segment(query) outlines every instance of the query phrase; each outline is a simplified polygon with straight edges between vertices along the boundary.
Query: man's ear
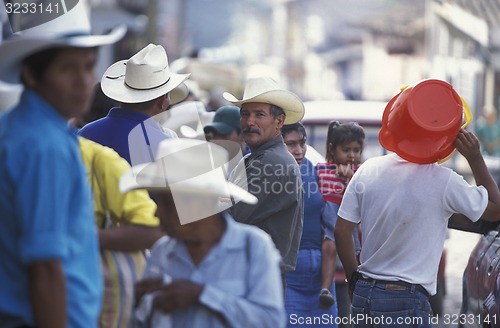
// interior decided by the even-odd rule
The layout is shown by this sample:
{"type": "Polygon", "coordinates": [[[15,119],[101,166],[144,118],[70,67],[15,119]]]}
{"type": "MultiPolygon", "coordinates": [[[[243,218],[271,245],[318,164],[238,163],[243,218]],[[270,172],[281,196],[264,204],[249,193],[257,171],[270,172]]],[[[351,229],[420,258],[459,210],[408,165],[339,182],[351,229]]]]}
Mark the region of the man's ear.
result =
{"type": "Polygon", "coordinates": [[[285,119],[286,119],[286,116],[283,114],[279,115],[278,115],[276,119],[277,120],[277,124],[278,124],[277,126],[280,130],[283,127],[285,119]]]}
{"type": "Polygon", "coordinates": [[[25,87],[30,89],[34,89],[37,83],[37,81],[32,72],[26,65],[22,65],[21,70],[21,80],[25,86],[25,87]]]}
{"type": "Polygon", "coordinates": [[[158,103],[158,106],[164,111],[168,109],[170,105],[170,100],[168,92],[167,94],[162,96],[157,99],[158,103]]]}

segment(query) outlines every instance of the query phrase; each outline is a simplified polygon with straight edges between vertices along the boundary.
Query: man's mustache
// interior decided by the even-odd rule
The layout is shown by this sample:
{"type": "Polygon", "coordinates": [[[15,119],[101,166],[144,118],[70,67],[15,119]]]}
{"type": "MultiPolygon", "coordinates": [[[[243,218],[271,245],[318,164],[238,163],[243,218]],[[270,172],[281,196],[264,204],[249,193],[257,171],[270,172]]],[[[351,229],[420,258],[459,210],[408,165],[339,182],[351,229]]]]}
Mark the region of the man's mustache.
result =
{"type": "Polygon", "coordinates": [[[254,128],[248,127],[243,129],[242,128],[242,133],[255,133],[260,134],[260,130],[254,128]]]}

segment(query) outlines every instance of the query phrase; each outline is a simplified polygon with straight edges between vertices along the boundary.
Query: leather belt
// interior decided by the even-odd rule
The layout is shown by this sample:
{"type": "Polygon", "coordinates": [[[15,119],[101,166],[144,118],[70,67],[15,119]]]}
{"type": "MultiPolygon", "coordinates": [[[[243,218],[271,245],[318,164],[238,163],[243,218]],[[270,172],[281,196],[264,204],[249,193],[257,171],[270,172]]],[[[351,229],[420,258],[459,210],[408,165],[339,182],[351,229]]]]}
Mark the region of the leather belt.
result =
{"type": "Polygon", "coordinates": [[[429,299],[430,295],[428,291],[423,287],[419,284],[412,284],[407,282],[401,281],[390,281],[375,279],[367,277],[361,275],[358,279],[370,282],[375,282],[375,284],[381,284],[385,285],[385,290],[409,290],[413,287],[418,291],[423,294],[429,299]]]}

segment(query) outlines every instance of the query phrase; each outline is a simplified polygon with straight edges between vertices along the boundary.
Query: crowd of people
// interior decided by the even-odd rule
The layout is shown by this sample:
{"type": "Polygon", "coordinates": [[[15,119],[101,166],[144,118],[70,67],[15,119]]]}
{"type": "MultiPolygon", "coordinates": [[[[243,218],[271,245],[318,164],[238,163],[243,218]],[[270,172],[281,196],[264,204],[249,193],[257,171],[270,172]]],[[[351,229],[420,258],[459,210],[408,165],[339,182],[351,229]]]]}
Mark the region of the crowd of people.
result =
{"type": "MultiPolygon", "coordinates": [[[[417,327],[431,327],[429,296],[436,293],[436,277],[449,217],[458,212],[472,220],[500,221],[500,192],[485,164],[477,137],[458,126],[436,151],[450,148],[448,154],[419,153],[425,134],[438,128],[418,123],[412,129],[398,130],[387,122],[391,112],[405,107],[392,106],[416,88],[433,88],[450,117],[443,115],[433,121],[462,118],[460,98],[446,82],[430,84],[425,81],[403,90],[387,104],[379,141],[391,153],[361,162],[365,136],[363,128],[355,122],[332,122],[328,129],[325,161],[314,165],[307,157],[307,130],[301,122],[306,109],[301,98],[267,76],[247,79],[242,95],[222,94],[226,102],[200,130],[189,130],[190,139],[178,133],[188,129],[184,125],[174,129],[160,116],[177,105],[192,101],[187,75],[171,72],[166,51],[161,45],[149,44],[129,58],[110,65],[97,84],[94,73],[100,46],[116,43],[126,32],[120,27],[105,35],[92,35],[81,3],[68,13],[0,44],[0,80],[24,85],[19,101],[0,115],[0,247],[0,285],[0,326],[5,328],[44,327],[299,327],[341,326],[334,279],[337,251],[348,278],[355,327],[373,327],[373,317],[421,318],[417,327]],[[437,163],[456,148],[469,163],[477,185],[468,184],[458,173],[437,163]],[[93,98],[111,105],[100,116],[88,114],[93,98]]],[[[426,103],[425,98],[412,107],[414,118],[426,103]]]]}

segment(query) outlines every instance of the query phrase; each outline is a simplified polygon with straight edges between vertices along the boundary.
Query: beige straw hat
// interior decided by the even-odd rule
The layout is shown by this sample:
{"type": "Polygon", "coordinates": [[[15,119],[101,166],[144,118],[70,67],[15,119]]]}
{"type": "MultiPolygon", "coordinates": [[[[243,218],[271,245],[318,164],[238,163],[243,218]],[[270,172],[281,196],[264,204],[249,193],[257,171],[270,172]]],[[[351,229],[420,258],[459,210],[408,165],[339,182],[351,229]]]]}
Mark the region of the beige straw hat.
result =
{"type": "Polygon", "coordinates": [[[285,113],[286,117],[284,124],[292,124],[301,120],[304,116],[305,110],[302,100],[295,94],[287,90],[280,88],[274,80],[268,77],[256,78],[248,79],[244,91],[243,97],[240,101],[234,96],[228,92],[224,92],[223,97],[228,101],[239,107],[245,103],[256,103],[256,102],[273,104],[283,109],[285,113]]]}
{"type": "Polygon", "coordinates": [[[85,0],[80,0],[74,7],[70,9],[64,14],[52,20],[40,25],[15,33],[12,38],[6,40],[0,46],[0,79],[6,82],[15,84],[20,82],[20,70],[22,60],[31,55],[40,51],[52,48],[61,47],[79,47],[83,48],[96,47],[114,43],[123,37],[126,32],[125,26],[121,26],[114,29],[109,33],[104,35],[92,35],[90,23],[88,16],[87,6],[85,0]]]}
{"type": "Polygon", "coordinates": [[[151,100],[170,92],[170,105],[175,104],[185,99],[188,94],[187,86],[183,83],[191,74],[178,74],[170,72],[166,50],[160,45],[150,44],[129,59],[120,61],[110,66],[104,74],[101,80],[101,86],[104,93],[109,97],[120,102],[127,103],[139,103],[151,100]]]}

